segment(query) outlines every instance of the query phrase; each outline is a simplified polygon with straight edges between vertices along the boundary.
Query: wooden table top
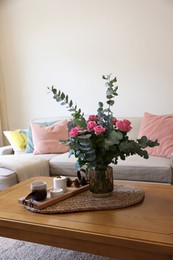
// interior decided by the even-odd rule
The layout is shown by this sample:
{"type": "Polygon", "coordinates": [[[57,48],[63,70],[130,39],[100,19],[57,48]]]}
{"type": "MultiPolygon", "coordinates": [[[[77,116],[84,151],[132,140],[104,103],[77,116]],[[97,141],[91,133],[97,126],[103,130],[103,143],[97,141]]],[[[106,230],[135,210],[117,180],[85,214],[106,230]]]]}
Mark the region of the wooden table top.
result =
{"type": "Polygon", "coordinates": [[[30,183],[34,181],[46,181],[50,188],[53,181],[51,177],[37,177],[25,181],[0,192],[0,236],[8,237],[55,246],[93,253],[107,256],[116,257],[119,259],[129,259],[158,259],[172,259],[173,253],[173,185],[152,184],[127,182],[127,183],[117,181],[117,184],[125,184],[138,186],[145,191],[145,197],[144,201],[136,205],[122,209],[84,212],[60,214],[54,214],[50,215],[44,214],[34,213],[25,209],[22,205],[18,203],[18,198],[25,196],[30,192],[30,183]]]}

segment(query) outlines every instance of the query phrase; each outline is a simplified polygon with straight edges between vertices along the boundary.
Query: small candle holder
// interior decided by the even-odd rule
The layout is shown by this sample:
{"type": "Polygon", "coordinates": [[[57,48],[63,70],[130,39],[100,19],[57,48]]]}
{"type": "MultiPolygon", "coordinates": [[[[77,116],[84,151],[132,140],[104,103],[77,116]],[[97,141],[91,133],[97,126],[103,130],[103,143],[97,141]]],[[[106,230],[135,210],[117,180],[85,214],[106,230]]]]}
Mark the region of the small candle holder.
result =
{"type": "Polygon", "coordinates": [[[59,189],[51,189],[50,192],[50,197],[53,198],[58,196],[64,193],[64,192],[62,188],[57,188],[59,189]]]}

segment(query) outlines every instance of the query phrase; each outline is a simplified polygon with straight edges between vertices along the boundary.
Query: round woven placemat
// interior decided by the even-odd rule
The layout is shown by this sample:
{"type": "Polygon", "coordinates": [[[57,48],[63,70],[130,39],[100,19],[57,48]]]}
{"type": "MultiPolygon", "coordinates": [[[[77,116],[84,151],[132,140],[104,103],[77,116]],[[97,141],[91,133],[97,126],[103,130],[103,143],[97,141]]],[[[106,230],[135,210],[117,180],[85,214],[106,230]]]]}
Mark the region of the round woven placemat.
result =
{"type": "Polygon", "coordinates": [[[114,189],[111,195],[107,197],[103,198],[97,198],[93,196],[93,195],[90,191],[86,191],[79,194],[75,196],[69,198],[63,201],[57,203],[51,206],[49,206],[43,209],[35,209],[31,207],[27,206],[25,206],[25,208],[31,211],[39,213],[48,214],[66,213],[73,212],[85,211],[108,210],[122,208],[134,205],[140,202],[144,199],[145,194],[143,190],[136,186],[124,185],[114,185],[114,189]]]}

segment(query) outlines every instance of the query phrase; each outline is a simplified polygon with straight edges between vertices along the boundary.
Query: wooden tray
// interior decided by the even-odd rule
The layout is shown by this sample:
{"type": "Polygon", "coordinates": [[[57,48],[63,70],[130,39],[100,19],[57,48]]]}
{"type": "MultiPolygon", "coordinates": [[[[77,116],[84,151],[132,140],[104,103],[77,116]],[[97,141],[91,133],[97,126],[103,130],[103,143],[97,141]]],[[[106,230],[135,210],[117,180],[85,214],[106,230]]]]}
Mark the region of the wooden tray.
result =
{"type": "MultiPolygon", "coordinates": [[[[65,193],[61,194],[56,197],[52,198],[50,196],[50,190],[53,188],[48,189],[47,194],[47,198],[45,200],[41,201],[33,201],[32,206],[30,207],[38,209],[43,209],[54,204],[64,200],[70,197],[74,196],[83,192],[89,189],[89,185],[85,185],[78,188],[74,187],[67,187],[67,191],[65,193]]],[[[25,197],[23,197],[18,199],[18,203],[21,203],[19,204],[30,206],[30,201],[28,200],[25,201],[25,205],[23,202],[25,197]]]]}

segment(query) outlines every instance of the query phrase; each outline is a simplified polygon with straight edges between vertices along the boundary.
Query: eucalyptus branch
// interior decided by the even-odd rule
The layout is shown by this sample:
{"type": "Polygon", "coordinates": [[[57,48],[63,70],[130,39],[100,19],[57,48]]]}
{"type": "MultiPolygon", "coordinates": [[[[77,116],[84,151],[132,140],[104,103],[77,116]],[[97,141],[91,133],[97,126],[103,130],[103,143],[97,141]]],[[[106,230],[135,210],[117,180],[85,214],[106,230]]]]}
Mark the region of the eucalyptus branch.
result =
{"type": "Polygon", "coordinates": [[[85,113],[81,113],[81,109],[76,106],[78,105],[74,105],[72,100],[69,99],[69,96],[64,94],[65,93],[59,90],[58,92],[57,89],[53,86],[47,88],[53,93],[53,97],[58,103],[59,101],[61,105],[67,105],[68,111],[69,111],[73,114],[71,114],[74,118],[78,119],[83,118],[84,114],[85,113]]]}
{"type": "Polygon", "coordinates": [[[113,98],[116,96],[118,96],[117,89],[118,91],[118,86],[114,86],[114,85],[117,81],[117,79],[115,76],[112,80],[111,78],[111,74],[110,74],[106,76],[103,75],[102,77],[105,81],[106,79],[105,86],[107,87],[106,94],[107,101],[105,102],[108,104],[108,108],[106,109],[103,108],[103,103],[101,102],[98,103],[98,107],[99,106],[97,111],[100,116],[107,119],[109,118],[110,119],[113,114],[113,112],[111,110],[111,106],[113,106],[115,102],[114,102],[113,98]],[[105,111],[108,114],[107,116],[105,113],[105,111]]]}
{"type": "Polygon", "coordinates": [[[118,96],[117,89],[118,91],[118,86],[115,86],[114,88],[114,83],[118,82],[117,81],[117,79],[115,76],[112,80],[111,78],[111,74],[110,74],[106,76],[103,75],[102,78],[107,81],[106,82],[105,84],[107,88],[106,94],[107,102],[106,102],[109,106],[109,110],[111,105],[112,107],[114,104],[114,99],[113,101],[114,96],[118,96]]]}

